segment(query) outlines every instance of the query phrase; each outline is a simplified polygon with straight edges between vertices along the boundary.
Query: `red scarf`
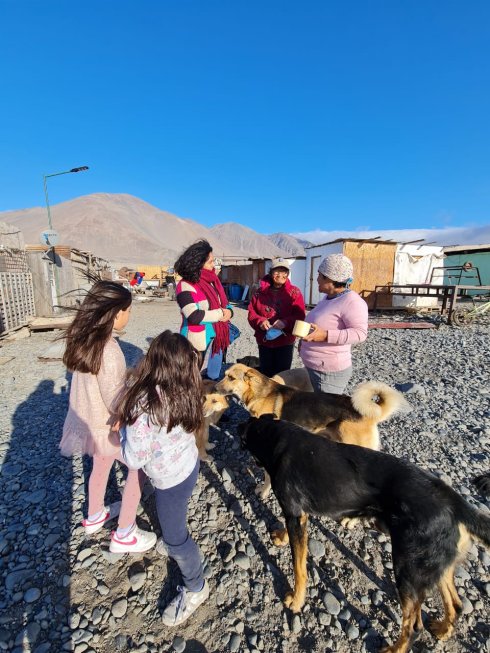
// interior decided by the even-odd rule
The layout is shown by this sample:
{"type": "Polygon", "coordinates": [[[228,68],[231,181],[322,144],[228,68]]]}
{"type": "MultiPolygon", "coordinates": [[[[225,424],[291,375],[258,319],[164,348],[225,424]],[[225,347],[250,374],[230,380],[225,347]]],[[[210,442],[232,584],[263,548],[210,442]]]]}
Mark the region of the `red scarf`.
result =
{"type": "MultiPolygon", "coordinates": [[[[223,287],[220,280],[214,270],[201,269],[200,281],[196,284],[204,294],[208,301],[210,310],[221,308],[226,308],[228,301],[223,287]]],[[[229,322],[214,322],[213,326],[216,336],[213,341],[212,346],[212,353],[218,353],[225,350],[230,345],[229,322]]]]}

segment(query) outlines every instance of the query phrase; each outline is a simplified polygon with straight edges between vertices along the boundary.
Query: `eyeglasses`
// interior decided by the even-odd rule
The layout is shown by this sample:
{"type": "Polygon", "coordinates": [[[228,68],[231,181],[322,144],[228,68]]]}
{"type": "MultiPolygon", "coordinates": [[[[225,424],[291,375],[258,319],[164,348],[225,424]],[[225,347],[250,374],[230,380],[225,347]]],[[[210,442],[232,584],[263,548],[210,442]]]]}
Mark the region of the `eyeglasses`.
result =
{"type": "Polygon", "coordinates": [[[272,269],[272,274],[275,275],[288,276],[288,271],[276,270],[275,268],[273,271],[272,269]]]}

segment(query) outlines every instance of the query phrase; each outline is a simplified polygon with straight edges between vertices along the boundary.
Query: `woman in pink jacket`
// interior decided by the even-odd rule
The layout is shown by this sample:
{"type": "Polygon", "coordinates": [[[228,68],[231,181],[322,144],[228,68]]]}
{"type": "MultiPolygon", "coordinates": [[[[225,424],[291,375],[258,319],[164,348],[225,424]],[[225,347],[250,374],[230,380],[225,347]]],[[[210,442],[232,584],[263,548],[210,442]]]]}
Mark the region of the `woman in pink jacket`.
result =
{"type": "Polygon", "coordinates": [[[292,329],[296,320],[305,320],[305,305],[301,291],[296,286],[292,285],[289,279],[289,262],[281,257],[272,260],[271,272],[261,280],[259,289],[253,296],[248,308],[248,321],[255,331],[255,337],[258,345],[260,362],[260,371],[270,377],[291,367],[295,338],[292,334],[292,329]]]}
{"type": "Polygon", "coordinates": [[[352,374],[351,346],[364,341],[367,337],[368,325],[368,308],[366,302],[356,293],[348,288],[353,276],[353,268],[351,260],[342,254],[333,254],[326,257],[319,266],[317,279],[319,292],[326,295],[308,315],[306,321],[311,323],[312,331],[301,342],[300,355],[304,364],[307,369],[315,392],[322,392],[336,394],[343,394],[352,374]]]}

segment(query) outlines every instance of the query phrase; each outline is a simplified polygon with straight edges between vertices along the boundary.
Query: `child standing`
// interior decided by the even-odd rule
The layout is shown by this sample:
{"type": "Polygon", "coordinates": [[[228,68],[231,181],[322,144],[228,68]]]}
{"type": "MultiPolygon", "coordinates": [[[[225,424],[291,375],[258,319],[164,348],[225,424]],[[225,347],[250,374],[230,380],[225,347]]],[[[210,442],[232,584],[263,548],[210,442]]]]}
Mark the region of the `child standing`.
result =
{"type": "Polygon", "coordinates": [[[187,528],[187,515],[188,503],[197,479],[199,468],[198,451],[194,435],[200,427],[203,419],[201,379],[199,368],[200,360],[198,353],[185,337],[167,330],[153,340],[146,356],[137,367],[131,387],[127,389],[122,397],[116,415],[121,424],[121,438],[123,455],[130,469],[144,469],[154,485],[157,511],[162,532],[163,548],[177,562],[183,578],[184,587],[178,587],[178,594],[165,609],[162,616],[163,623],[168,626],[177,626],[186,620],[209,596],[209,587],[204,578],[199,548],[191,537],[187,528]]]}
{"type": "Polygon", "coordinates": [[[82,522],[88,535],[98,532],[106,523],[119,515],[118,528],[111,536],[110,551],[119,553],[126,552],[140,553],[152,548],[156,541],[156,534],[138,529],[135,522],[136,514],[145,478],[143,472],[129,471],[123,493],[122,501],[105,506],[104,499],[109,474],[115,460],[125,463],[120,456],[120,446],[110,442],[111,426],[114,422],[112,411],[114,401],[124,386],[126,369],[124,356],[119,345],[112,336],[112,329],[123,329],[129,320],[132,298],[130,292],[121,285],[114,282],[97,280],[87,294],[65,334],[66,345],[63,362],[73,374],[70,391],[69,409],[64,425],[60,449],[62,454],[68,456],[78,453],[93,456],[93,466],[88,485],[88,517],[82,522]]]}

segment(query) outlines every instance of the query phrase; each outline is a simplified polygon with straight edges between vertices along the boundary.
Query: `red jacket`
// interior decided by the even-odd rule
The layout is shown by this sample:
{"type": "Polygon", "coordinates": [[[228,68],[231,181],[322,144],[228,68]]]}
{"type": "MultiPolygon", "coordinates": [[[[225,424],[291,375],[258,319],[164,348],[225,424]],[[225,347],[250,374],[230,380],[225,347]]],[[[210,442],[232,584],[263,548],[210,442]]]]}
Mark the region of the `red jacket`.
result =
{"type": "Polygon", "coordinates": [[[296,320],[304,320],[306,315],[304,301],[301,291],[287,279],[285,284],[278,290],[272,290],[272,278],[267,274],[260,282],[260,286],[252,298],[248,308],[248,319],[249,323],[255,331],[255,337],[259,345],[275,348],[295,343],[295,338],[291,333],[296,320]],[[271,324],[278,319],[285,321],[284,334],[273,340],[265,340],[266,332],[259,327],[267,318],[271,324]]]}

